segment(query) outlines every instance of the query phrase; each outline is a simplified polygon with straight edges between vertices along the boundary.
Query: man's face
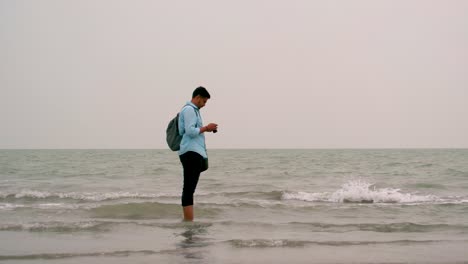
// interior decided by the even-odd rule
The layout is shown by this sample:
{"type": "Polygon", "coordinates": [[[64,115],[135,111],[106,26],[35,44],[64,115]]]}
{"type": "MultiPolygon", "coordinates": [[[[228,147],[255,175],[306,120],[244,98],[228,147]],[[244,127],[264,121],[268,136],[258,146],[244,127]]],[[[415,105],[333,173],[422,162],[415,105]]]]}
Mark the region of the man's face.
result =
{"type": "Polygon", "coordinates": [[[195,98],[195,104],[199,109],[203,108],[206,104],[208,100],[208,98],[203,97],[199,95],[198,94],[195,98]]]}

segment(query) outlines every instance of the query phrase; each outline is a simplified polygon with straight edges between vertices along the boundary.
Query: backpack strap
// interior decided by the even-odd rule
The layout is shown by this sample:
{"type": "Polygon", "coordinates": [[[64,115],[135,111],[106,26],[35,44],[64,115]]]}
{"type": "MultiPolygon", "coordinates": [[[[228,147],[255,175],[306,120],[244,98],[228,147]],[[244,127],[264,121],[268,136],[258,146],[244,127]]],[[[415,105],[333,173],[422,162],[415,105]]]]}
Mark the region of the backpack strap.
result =
{"type": "Polygon", "coordinates": [[[181,111],[187,106],[188,106],[192,107],[195,111],[196,115],[199,117],[200,116],[199,111],[199,109],[198,109],[192,105],[188,104],[187,104],[185,105],[184,105],[181,111]]]}

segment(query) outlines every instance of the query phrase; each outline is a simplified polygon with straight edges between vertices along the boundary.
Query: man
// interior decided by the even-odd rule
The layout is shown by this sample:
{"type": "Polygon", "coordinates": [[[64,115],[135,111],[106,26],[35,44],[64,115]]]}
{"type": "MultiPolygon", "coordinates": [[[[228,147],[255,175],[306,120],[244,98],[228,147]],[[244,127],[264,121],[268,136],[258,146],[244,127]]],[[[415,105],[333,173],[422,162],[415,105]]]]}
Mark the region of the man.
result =
{"type": "Polygon", "coordinates": [[[206,149],[204,132],[217,132],[217,124],[213,123],[203,126],[202,119],[199,110],[205,106],[210,96],[208,92],[205,88],[200,86],[193,91],[192,100],[185,105],[181,111],[179,117],[179,132],[182,136],[182,140],[180,144],[179,157],[183,167],[183,173],[184,179],[182,197],[182,204],[185,221],[193,221],[194,217],[193,201],[193,197],[199,178],[201,172],[207,169],[208,164],[207,161],[208,158],[206,149]]]}

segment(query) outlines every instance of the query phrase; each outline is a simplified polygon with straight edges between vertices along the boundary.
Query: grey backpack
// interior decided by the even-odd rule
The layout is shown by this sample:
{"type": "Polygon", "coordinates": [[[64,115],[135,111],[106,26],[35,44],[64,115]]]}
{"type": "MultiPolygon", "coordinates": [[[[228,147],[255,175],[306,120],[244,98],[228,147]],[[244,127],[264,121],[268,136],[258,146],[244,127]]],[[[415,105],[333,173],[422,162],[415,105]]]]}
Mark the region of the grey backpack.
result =
{"type": "MultiPolygon", "coordinates": [[[[179,112],[169,123],[166,130],[166,140],[169,147],[172,151],[176,151],[180,150],[180,144],[182,139],[182,135],[181,134],[180,136],[178,123],[179,119],[179,112]]],[[[194,108],[197,115],[198,115],[198,111],[194,108]]],[[[189,105],[187,106],[192,106],[190,105],[189,105]]]]}
{"type": "Polygon", "coordinates": [[[182,137],[179,133],[178,122],[179,116],[179,112],[169,123],[166,130],[166,140],[169,147],[172,151],[176,151],[180,150],[180,145],[182,138],[182,137]]]}

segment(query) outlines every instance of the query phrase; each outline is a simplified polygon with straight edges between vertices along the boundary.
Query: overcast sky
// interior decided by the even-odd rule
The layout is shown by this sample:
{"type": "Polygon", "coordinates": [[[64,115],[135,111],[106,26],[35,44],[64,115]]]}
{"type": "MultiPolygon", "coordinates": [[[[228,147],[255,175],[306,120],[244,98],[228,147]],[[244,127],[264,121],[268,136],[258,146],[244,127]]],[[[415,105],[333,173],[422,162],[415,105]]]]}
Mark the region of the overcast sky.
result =
{"type": "Polygon", "coordinates": [[[212,97],[201,111],[205,123],[214,122],[219,123],[219,133],[207,135],[207,148],[468,148],[468,1],[395,0],[323,1],[304,0],[192,1],[43,0],[39,1],[0,0],[0,148],[166,148],[165,131],[168,122],[191,97],[192,91],[199,85],[206,86],[212,97]]]}

